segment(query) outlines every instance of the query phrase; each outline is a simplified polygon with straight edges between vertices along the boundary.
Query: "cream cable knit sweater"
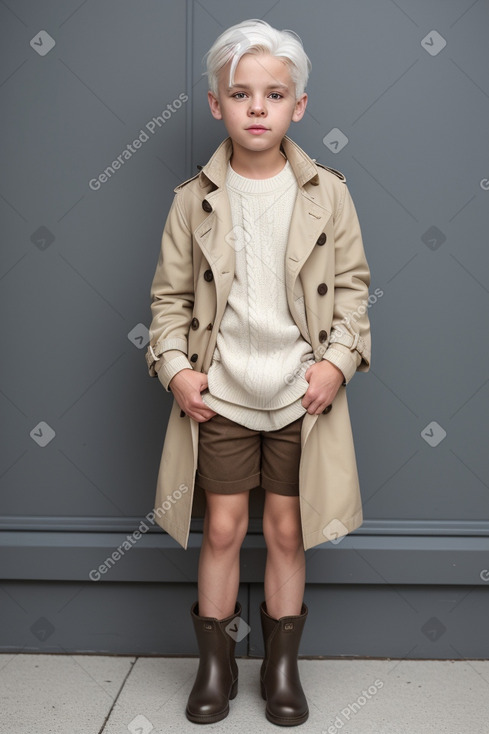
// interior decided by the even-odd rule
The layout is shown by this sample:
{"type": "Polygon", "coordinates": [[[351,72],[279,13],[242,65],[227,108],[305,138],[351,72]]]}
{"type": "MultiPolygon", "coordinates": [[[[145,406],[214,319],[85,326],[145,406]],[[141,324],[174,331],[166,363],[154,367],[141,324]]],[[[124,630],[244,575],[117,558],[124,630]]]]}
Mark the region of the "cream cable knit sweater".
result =
{"type": "Polygon", "coordinates": [[[208,372],[208,390],[202,393],[203,401],[212,409],[236,422],[255,430],[277,430],[306,413],[300,402],[308,386],[303,374],[314,361],[311,345],[304,340],[290,313],[287,301],[285,283],[285,252],[292,212],[298,188],[294,174],[288,161],[280,173],[268,179],[249,179],[237,174],[228,163],[226,184],[231,206],[233,229],[229,244],[236,249],[235,276],[221,323],[212,362],[208,372]]]}

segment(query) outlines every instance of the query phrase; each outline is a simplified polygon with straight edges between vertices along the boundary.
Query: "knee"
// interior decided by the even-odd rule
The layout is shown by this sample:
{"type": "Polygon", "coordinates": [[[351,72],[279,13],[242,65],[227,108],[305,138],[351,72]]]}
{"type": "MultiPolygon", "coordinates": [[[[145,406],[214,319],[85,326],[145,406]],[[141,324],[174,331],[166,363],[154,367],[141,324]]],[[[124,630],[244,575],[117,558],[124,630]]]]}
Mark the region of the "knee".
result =
{"type": "Polygon", "coordinates": [[[268,517],[264,515],[263,520],[263,532],[268,549],[272,548],[284,554],[295,555],[302,546],[302,534],[300,522],[297,521],[296,517],[282,516],[268,517]]]}
{"type": "Polygon", "coordinates": [[[225,551],[230,550],[234,547],[240,548],[247,531],[248,523],[248,518],[236,518],[224,512],[210,514],[208,519],[207,528],[207,541],[214,551],[225,551]]]}

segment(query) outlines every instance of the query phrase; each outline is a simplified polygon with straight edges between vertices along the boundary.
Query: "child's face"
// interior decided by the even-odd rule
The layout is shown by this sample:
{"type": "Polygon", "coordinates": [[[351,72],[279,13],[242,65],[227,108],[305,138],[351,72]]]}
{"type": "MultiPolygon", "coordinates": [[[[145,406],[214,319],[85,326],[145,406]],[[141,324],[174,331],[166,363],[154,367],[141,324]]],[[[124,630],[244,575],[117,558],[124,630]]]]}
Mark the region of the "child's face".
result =
{"type": "Polygon", "coordinates": [[[222,119],[234,145],[250,152],[264,152],[274,148],[278,148],[292,121],[297,122],[303,117],[307,102],[307,94],[303,93],[297,101],[295,97],[295,86],[291,78],[289,68],[285,61],[265,53],[243,55],[237,65],[233,86],[229,88],[229,74],[230,62],[219,72],[218,99],[209,90],[208,97],[212,115],[216,119],[222,119]]]}

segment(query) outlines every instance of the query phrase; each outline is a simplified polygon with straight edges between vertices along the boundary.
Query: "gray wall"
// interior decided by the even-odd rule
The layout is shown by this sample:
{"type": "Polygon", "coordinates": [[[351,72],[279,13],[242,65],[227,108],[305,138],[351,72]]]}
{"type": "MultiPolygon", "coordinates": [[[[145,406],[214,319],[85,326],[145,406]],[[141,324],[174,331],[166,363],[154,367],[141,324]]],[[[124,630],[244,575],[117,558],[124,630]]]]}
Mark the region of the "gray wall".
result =
{"type": "MultiPolygon", "coordinates": [[[[486,657],[489,650],[486,624],[489,608],[487,397],[488,224],[489,6],[487,0],[420,0],[262,1],[239,6],[222,0],[73,2],[14,0],[0,4],[2,148],[0,297],[2,312],[0,506],[0,650],[49,652],[196,653],[188,610],[195,597],[201,521],[196,518],[187,552],[148,520],[171,399],[147,373],[144,356],[150,319],[149,290],[174,185],[197,172],[226,133],[208,111],[201,58],[223,28],[251,16],[298,32],[313,63],[306,117],[288,132],[314,158],[345,173],[360,217],[374,290],[383,292],[369,310],[374,338],[371,373],[354,377],[348,390],[365,513],[363,526],[336,544],[326,543],[308,551],[306,601],[311,609],[301,648],[302,654],[409,657],[486,657]],[[98,581],[88,575],[137,530],[148,530],[98,581]],[[125,150],[127,157],[104,183],[92,183],[125,150]],[[142,141],[129,157],[126,150],[141,133],[142,141]],[[166,110],[160,127],[152,119],[166,110]]],[[[261,598],[265,550],[261,530],[262,495],[254,490],[249,534],[243,547],[240,596],[251,631],[239,644],[239,654],[262,654],[257,606],[261,598]]]]}

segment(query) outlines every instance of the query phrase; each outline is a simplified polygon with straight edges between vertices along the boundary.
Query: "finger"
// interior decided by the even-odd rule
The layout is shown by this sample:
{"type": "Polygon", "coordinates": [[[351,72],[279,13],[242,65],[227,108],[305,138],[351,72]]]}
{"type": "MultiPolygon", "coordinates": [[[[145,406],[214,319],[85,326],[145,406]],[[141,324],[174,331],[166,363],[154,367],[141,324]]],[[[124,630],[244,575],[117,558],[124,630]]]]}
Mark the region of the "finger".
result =
{"type": "Polygon", "coordinates": [[[302,403],[304,407],[309,408],[311,404],[317,400],[317,396],[314,393],[310,386],[304,395],[302,403]]]}
{"type": "Polygon", "coordinates": [[[208,387],[208,379],[206,374],[202,373],[202,376],[200,386],[201,386],[200,389],[202,390],[208,387]]]}
{"type": "Polygon", "coordinates": [[[195,416],[190,416],[192,417],[199,422],[205,422],[209,420],[213,417],[213,414],[211,414],[207,411],[205,412],[195,412],[195,416]]]}
{"type": "Polygon", "coordinates": [[[212,417],[215,413],[207,404],[200,400],[196,399],[187,404],[189,414],[197,415],[206,417],[206,419],[212,417]]]}
{"type": "Polygon", "coordinates": [[[195,421],[199,423],[205,422],[206,419],[202,416],[200,414],[188,413],[187,415],[195,421]]]}
{"type": "Polygon", "coordinates": [[[193,408],[197,411],[203,414],[210,414],[210,412],[213,412],[211,408],[203,401],[200,393],[199,392],[199,398],[196,398],[195,402],[194,400],[193,402],[193,408]]]}
{"type": "Polygon", "coordinates": [[[184,411],[187,416],[198,422],[203,422],[201,421],[205,420],[201,412],[201,411],[198,410],[194,408],[188,408],[188,409],[184,411]]]}
{"type": "Polygon", "coordinates": [[[321,401],[317,399],[316,399],[312,401],[311,402],[308,408],[308,412],[313,415],[321,413],[324,408],[325,408],[326,404],[321,401]]]}

